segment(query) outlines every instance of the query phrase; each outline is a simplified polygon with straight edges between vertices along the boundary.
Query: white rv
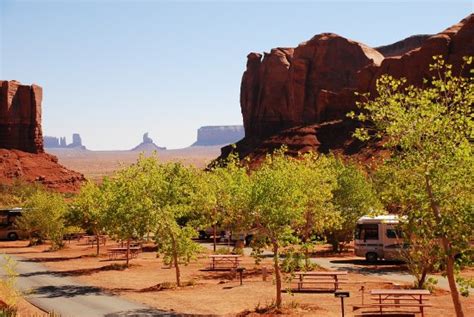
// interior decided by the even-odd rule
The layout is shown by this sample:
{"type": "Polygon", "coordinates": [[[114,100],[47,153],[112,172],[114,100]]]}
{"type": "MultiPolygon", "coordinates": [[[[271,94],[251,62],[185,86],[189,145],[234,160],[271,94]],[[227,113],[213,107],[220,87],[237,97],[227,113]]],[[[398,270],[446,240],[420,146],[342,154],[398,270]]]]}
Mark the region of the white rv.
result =
{"type": "Polygon", "coordinates": [[[400,252],[404,245],[398,225],[400,221],[397,215],[384,215],[380,216],[372,217],[367,216],[361,217],[357,222],[354,242],[355,254],[358,256],[365,257],[367,261],[374,262],[379,259],[385,259],[389,260],[400,259],[400,252]]]}

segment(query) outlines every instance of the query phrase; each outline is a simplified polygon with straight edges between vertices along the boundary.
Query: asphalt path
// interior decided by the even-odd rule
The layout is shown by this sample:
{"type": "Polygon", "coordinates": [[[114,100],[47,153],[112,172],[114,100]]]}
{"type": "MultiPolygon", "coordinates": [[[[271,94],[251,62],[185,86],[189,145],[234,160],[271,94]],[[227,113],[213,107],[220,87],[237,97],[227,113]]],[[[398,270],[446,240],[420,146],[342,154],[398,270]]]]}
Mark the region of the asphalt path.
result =
{"type": "MultiPolygon", "coordinates": [[[[8,255],[17,262],[16,271],[19,274],[17,280],[17,286],[25,295],[25,299],[34,305],[47,312],[52,312],[63,317],[95,317],[104,316],[108,317],[131,316],[137,317],[152,316],[176,316],[173,314],[151,308],[147,306],[132,302],[115,295],[106,293],[99,288],[91,286],[80,284],[72,279],[63,275],[59,272],[54,272],[49,270],[42,265],[37,263],[29,262],[25,259],[8,255]]],[[[0,255],[0,273],[2,279],[6,277],[2,268],[5,261],[4,255],[0,255]]]]}
{"type": "MultiPolygon", "coordinates": [[[[335,270],[346,271],[363,275],[379,277],[393,282],[404,282],[413,283],[416,279],[407,272],[394,269],[392,266],[403,263],[396,261],[379,261],[374,264],[368,263],[362,258],[330,258],[321,257],[317,258],[311,258],[312,262],[326,269],[335,270]],[[378,265],[377,269],[372,268],[374,265],[378,265]]],[[[441,276],[434,276],[430,275],[430,277],[434,277],[437,281],[435,287],[450,291],[448,280],[441,276]]]]}

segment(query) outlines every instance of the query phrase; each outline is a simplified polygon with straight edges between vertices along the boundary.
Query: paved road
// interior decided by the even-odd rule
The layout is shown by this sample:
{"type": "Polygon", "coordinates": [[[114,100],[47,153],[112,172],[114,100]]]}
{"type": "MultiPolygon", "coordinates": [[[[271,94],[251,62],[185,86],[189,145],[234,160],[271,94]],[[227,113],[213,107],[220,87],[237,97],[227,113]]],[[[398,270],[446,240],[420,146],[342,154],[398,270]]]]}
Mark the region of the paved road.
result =
{"type": "MultiPolygon", "coordinates": [[[[366,261],[360,258],[359,259],[329,258],[313,258],[312,261],[317,264],[325,268],[333,270],[343,270],[369,276],[375,276],[395,282],[407,282],[411,283],[415,281],[414,277],[406,272],[402,272],[389,268],[383,270],[384,263],[380,261],[379,265],[382,269],[376,270],[366,266],[366,261]]],[[[449,290],[448,280],[446,278],[439,276],[432,276],[438,280],[436,287],[447,290],[449,290]]],[[[386,264],[394,264],[390,262],[386,264]]]]}
{"type": "MultiPolygon", "coordinates": [[[[17,257],[11,257],[17,261],[17,265],[16,270],[19,275],[17,282],[18,287],[23,291],[29,293],[24,297],[32,304],[48,312],[54,312],[58,314],[62,317],[97,317],[102,316],[111,317],[132,316],[136,317],[153,316],[172,316],[172,314],[150,308],[144,305],[139,304],[105,293],[96,287],[79,284],[70,278],[64,276],[57,272],[48,271],[43,265],[36,263],[28,262],[21,258],[17,257]]],[[[4,256],[0,254],[0,268],[5,260],[4,256]]],[[[4,278],[4,272],[0,270],[1,278],[4,278]]]]}

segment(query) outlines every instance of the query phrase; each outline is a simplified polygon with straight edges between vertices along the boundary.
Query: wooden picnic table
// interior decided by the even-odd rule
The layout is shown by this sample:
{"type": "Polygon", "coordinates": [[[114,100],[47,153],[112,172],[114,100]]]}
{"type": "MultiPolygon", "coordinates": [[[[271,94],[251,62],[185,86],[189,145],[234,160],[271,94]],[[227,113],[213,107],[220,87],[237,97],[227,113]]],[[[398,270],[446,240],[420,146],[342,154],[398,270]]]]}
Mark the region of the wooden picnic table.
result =
{"type": "Polygon", "coordinates": [[[210,268],[211,270],[222,269],[235,269],[239,266],[240,260],[240,255],[209,255],[210,263],[210,268]]]}
{"type": "Polygon", "coordinates": [[[390,312],[396,312],[400,311],[400,308],[418,308],[421,316],[424,316],[424,307],[430,307],[431,305],[427,304],[428,299],[425,297],[431,295],[430,291],[422,289],[414,289],[410,290],[398,289],[375,289],[370,291],[371,298],[374,302],[359,306],[354,306],[354,310],[362,308],[377,308],[381,316],[383,313],[383,309],[392,308],[390,312]]]}
{"type": "MultiPolygon", "coordinates": [[[[122,256],[126,257],[127,249],[127,247],[111,247],[106,249],[109,257],[109,259],[116,259],[122,256]]],[[[141,252],[141,247],[130,247],[129,250],[130,257],[133,258],[137,257],[140,252],[141,252]]]]}
{"type": "MultiPolygon", "coordinates": [[[[93,235],[84,235],[78,240],[84,239],[82,238],[86,239],[86,243],[91,245],[91,247],[93,247],[97,240],[97,236],[93,235]]],[[[106,244],[107,236],[105,235],[99,235],[99,243],[104,245],[106,244]]]]}
{"type": "Polygon", "coordinates": [[[304,290],[303,289],[304,284],[312,284],[317,286],[311,288],[313,289],[318,288],[319,290],[319,285],[324,284],[329,284],[334,285],[334,290],[339,289],[339,284],[345,282],[345,278],[349,272],[343,271],[335,271],[315,272],[311,272],[313,271],[307,272],[300,271],[294,272],[298,285],[298,291],[304,290]]]}

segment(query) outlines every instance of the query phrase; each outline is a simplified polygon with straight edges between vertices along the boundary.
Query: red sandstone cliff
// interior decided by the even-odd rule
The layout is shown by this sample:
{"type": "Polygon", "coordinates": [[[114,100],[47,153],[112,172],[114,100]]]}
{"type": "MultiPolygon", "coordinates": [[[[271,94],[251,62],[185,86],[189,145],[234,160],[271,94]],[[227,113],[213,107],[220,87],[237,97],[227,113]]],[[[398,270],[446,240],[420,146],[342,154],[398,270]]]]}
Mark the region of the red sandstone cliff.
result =
{"type": "MultiPolygon", "coordinates": [[[[241,87],[241,107],[245,131],[245,138],[237,143],[237,150],[241,155],[259,156],[285,144],[293,151],[319,150],[324,152],[330,150],[340,150],[347,154],[360,153],[361,147],[350,136],[356,124],[346,118],[346,113],[355,109],[356,97],[353,92],[370,92],[374,95],[376,79],[383,74],[407,78],[409,84],[420,85],[424,78],[430,77],[429,66],[434,55],[441,55],[454,66],[454,71],[458,71],[463,63],[462,56],[474,56],[474,15],[472,14],[459,23],[433,36],[416,40],[405,40],[394,46],[383,50],[388,57],[384,57],[380,52],[363,44],[349,40],[334,34],[327,33],[318,35],[294,48],[277,48],[266,54],[252,53],[248,55],[247,68],[243,75],[241,87]],[[398,46],[402,55],[396,56],[395,51],[398,46]]],[[[227,155],[231,148],[225,146],[222,150],[223,157],[227,155]]]]}
{"type": "Polygon", "coordinates": [[[0,81],[0,148],[15,149],[33,153],[40,153],[44,152],[41,124],[41,114],[42,88],[36,85],[29,86],[23,85],[16,81],[0,81]]]}
{"type": "Polygon", "coordinates": [[[0,81],[0,184],[9,184],[16,180],[20,180],[28,182],[39,182],[52,189],[64,192],[78,191],[81,183],[85,180],[82,174],[69,170],[59,164],[57,158],[51,155],[44,153],[41,120],[42,88],[36,85],[23,85],[16,81],[0,81]]]}

